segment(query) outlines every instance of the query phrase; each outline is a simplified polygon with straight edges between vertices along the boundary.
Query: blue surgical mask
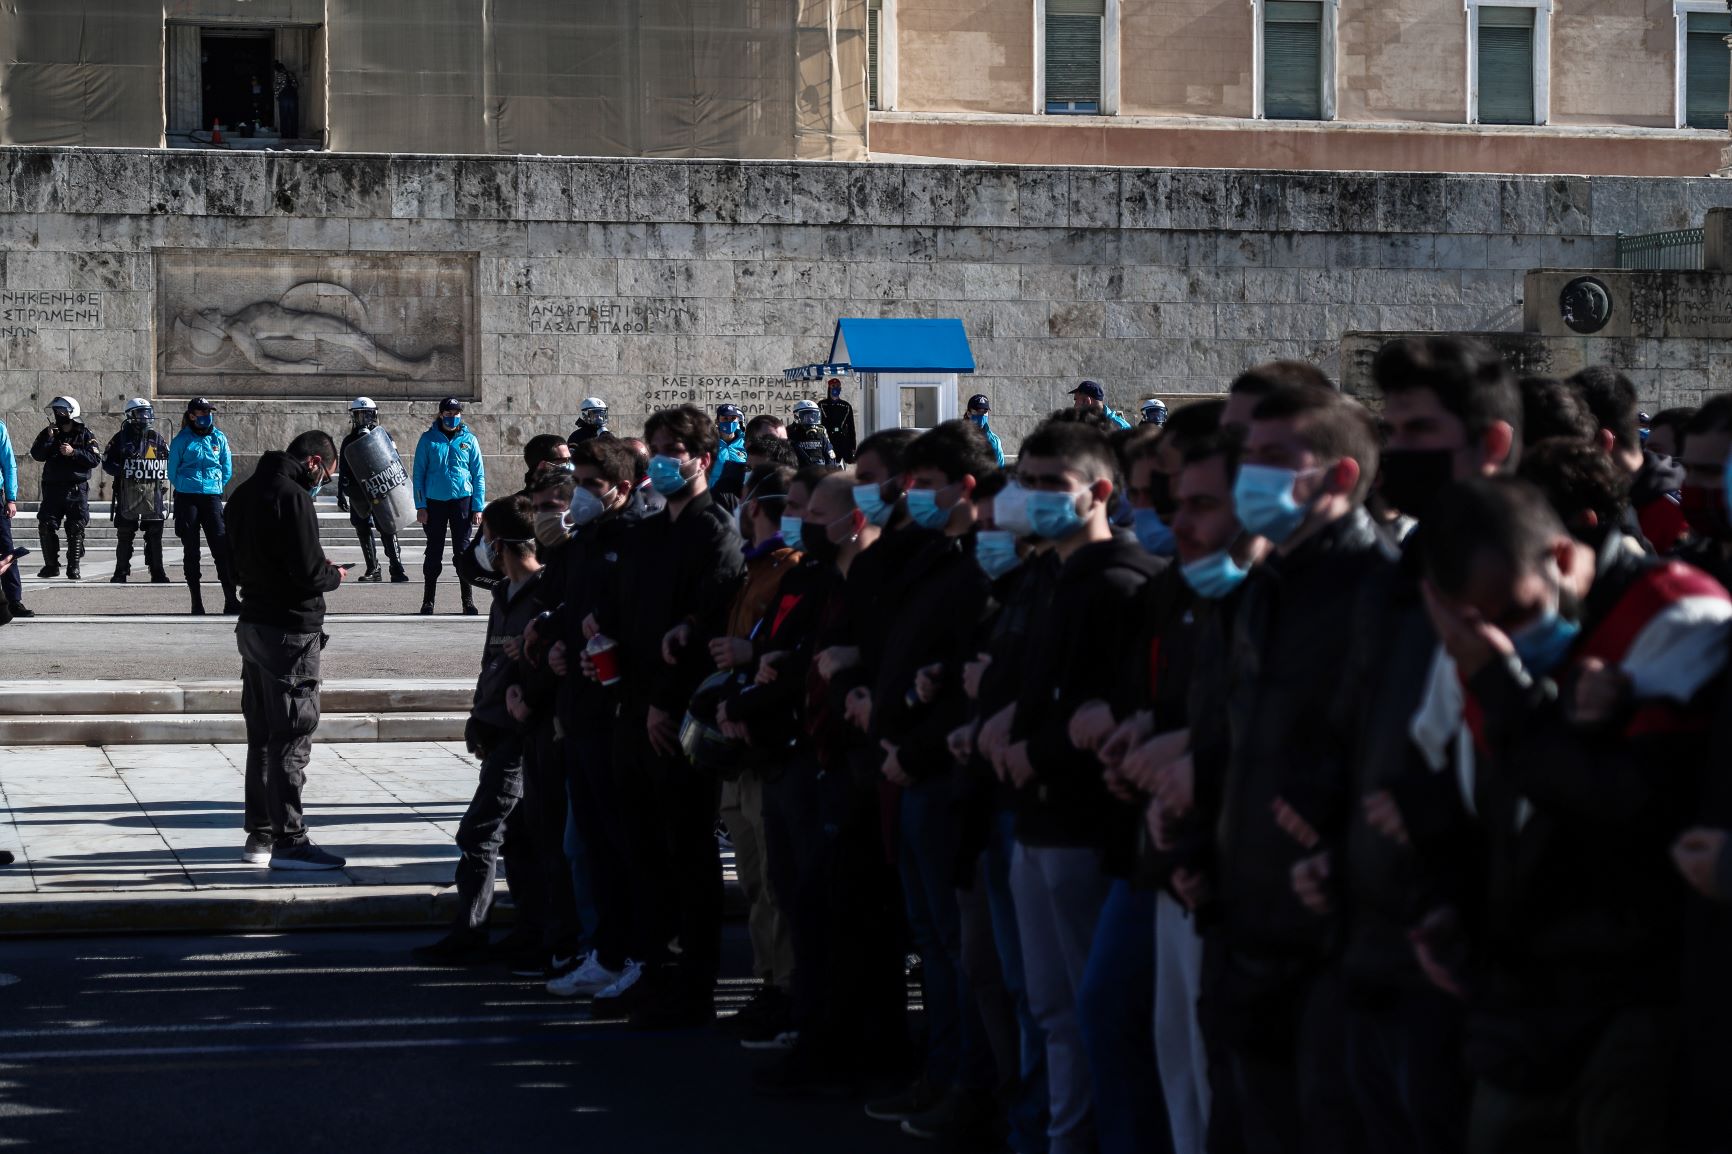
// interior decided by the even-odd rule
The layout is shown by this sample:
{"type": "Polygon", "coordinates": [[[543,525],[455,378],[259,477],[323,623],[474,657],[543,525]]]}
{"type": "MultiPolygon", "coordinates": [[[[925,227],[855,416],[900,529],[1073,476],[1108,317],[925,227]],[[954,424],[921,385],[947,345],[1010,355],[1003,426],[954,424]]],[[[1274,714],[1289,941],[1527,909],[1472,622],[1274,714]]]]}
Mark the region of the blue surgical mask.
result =
{"type": "Polygon", "coordinates": [[[970,413],[966,415],[968,420],[983,429],[987,428],[989,423],[989,413],[970,413]]]}
{"type": "Polygon", "coordinates": [[[1028,491],[1027,496],[1027,512],[1034,534],[1044,538],[1057,540],[1069,536],[1082,526],[1084,519],[1079,511],[1077,502],[1080,492],[1028,491]]]}
{"type": "Polygon", "coordinates": [[[803,549],[802,531],[804,523],[801,518],[784,514],[779,520],[779,533],[785,546],[796,551],[803,549]]]}
{"type": "Polygon", "coordinates": [[[1212,600],[1218,600],[1227,596],[1245,580],[1249,570],[1240,566],[1232,556],[1230,550],[1223,550],[1181,566],[1181,578],[1201,597],[1212,600]]]}
{"type": "Polygon", "coordinates": [[[206,413],[194,417],[192,423],[195,428],[202,430],[206,430],[211,429],[214,425],[214,414],[206,413]]]}
{"type": "Polygon", "coordinates": [[[1020,565],[1022,560],[1018,552],[1016,535],[1006,530],[982,530],[976,535],[975,558],[977,563],[989,579],[995,581],[1020,565]]]}
{"type": "Polygon", "coordinates": [[[1134,534],[1145,550],[1156,556],[1169,557],[1175,553],[1176,545],[1173,531],[1162,519],[1157,511],[1151,508],[1136,508],[1132,510],[1134,534]]]}
{"type": "Polygon", "coordinates": [[[729,421],[719,424],[719,430],[722,436],[730,438],[734,437],[740,430],[740,424],[736,421],[729,421]]]}
{"type": "Polygon", "coordinates": [[[1510,634],[1510,639],[1524,666],[1535,676],[1548,676],[1563,663],[1581,630],[1580,623],[1563,618],[1554,607],[1548,610],[1532,623],[1510,634]]]}
{"type": "Polygon", "coordinates": [[[1298,503],[1293,492],[1299,473],[1288,469],[1248,464],[1240,467],[1234,490],[1234,504],[1238,520],[1249,533],[1264,537],[1278,546],[1288,540],[1306,519],[1307,507],[1298,503]]]}
{"type": "Polygon", "coordinates": [[[931,530],[942,530],[949,521],[951,510],[939,506],[937,502],[937,491],[928,489],[909,489],[905,495],[906,505],[911,518],[919,527],[931,530]]]}
{"type": "Polygon", "coordinates": [[[440,419],[441,426],[448,431],[455,431],[461,426],[462,420],[460,416],[442,416],[440,419]]]}
{"type": "Polygon", "coordinates": [[[853,487],[853,494],[856,506],[867,518],[872,525],[881,527],[889,523],[894,511],[894,502],[888,502],[884,499],[881,484],[861,484],[853,487]]]}
{"type": "Polygon", "coordinates": [[[684,475],[681,462],[675,458],[659,455],[652,458],[648,467],[649,478],[652,486],[657,493],[665,497],[673,496],[690,484],[691,478],[684,475]]]}

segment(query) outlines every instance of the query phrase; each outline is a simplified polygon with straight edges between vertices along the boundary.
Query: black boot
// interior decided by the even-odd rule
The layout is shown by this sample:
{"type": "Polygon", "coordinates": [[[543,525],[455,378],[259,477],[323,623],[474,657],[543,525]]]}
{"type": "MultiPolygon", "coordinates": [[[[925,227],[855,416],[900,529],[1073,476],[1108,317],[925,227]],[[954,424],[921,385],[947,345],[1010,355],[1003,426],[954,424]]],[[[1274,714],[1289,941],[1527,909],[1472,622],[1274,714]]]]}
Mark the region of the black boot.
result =
{"type": "Polygon", "coordinates": [[[116,525],[117,533],[116,560],[114,574],[110,579],[111,583],[127,583],[130,573],[130,563],[134,549],[134,540],[137,529],[137,523],[117,518],[116,525]]]}
{"type": "Polygon", "coordinates": [[[155,584],[166,584],[171,582],[165,567],[163,552],[163,522],[147,522],[144,527],[145,541],[144,551],[146,563],[151,575],[151,581],[155,584]]]}
{"type": "Polygon", "coordinates": [[[462,610],[463,615],[478,615],[478,609],[473,600],[472,584],[459,578],[462,610]]]}
{"type": "Polygon", "coordinates": [[[190,611],[192,615],[205,615],[206,611],[203,603],[201,586],[197,576],[188,576],[187,583],[190,592],[191,606],[190,611]]]}
{"type": "Polygon", "coordinates": [[[365,571],[358,579],[359,582],[378,583],[382,581],[382,575],[378,563],[378,559],[371,528],[367,527],[357,527],[356,531],[364,561],[365,571]]]}
{"type": "Polygon", "coordinates": [[[9,602],[8,607],[13,618],[31,618],[35,616],[34,611],[30,610],[20,601],[9,602]]]}
{"type": "Polygon", "coordinates": [[[420,611],[420,615],[432,615],[435,611],[435,604],[437,584],[437,578],[426,578],[424,598],[420,611]]]}
{"type": "Polygon", "coordinates": [[[69,579],[78,581],[81,577],[81,561],[83,553],[85,526],[81,524],[68,524],[66,528],[67,534],[67,561],[66,572],[69,579]]]}
{"type": "Polygon", "coordinates": [[[62,572],[59,559],[60,543],[56,526],[40,519],[39,512],[38,530],[39,540],[44,556],[44,565],[37,577],[46,579],[59,576],[62,572]]]}
{"type": "Polygon", "coordinates": [[[381,534],[384,551],[389,563],[390,578],[392,583],[408,583],[410,579],[403,566],[396,536],[392,534],[381,534]]]}

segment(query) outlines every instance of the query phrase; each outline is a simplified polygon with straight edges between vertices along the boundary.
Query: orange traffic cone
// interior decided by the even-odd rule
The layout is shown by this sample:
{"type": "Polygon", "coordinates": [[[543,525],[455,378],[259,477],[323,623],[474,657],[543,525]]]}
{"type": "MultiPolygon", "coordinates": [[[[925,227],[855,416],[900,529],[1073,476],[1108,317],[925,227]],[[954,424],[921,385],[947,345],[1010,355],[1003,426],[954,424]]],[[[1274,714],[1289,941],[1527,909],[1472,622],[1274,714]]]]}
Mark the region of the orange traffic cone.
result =
{"type": "Polygon", "coordinates": [[[220,120],[213,119],[213,124],[211,140],[211,144],[219,144],[223,143],[220,120]]]}

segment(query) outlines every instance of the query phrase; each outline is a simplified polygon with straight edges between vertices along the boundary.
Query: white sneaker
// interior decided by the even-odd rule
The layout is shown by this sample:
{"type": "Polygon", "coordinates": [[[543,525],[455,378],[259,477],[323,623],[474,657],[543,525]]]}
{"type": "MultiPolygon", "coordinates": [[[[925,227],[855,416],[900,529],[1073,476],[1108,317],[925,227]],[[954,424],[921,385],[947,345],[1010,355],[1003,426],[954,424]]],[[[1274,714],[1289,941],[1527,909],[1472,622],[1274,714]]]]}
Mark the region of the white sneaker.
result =
{"type": "Polygon", "coordinates": [[[643,964],[627,958],[624,969],[619,973],[615,980],[594,995],[594,1001],[606,1001],[619,998],[637,984],[643,973],[643,964]]]}
{"type": "Polygon", "coordinates": [[[612,971],[600,962],[598,954],[592,950],[572,972],[546,982],[546,988],[549,993],[563,997],[583,996],[590,997],[607,988],[620,978],[623,971],[612,971]]]}

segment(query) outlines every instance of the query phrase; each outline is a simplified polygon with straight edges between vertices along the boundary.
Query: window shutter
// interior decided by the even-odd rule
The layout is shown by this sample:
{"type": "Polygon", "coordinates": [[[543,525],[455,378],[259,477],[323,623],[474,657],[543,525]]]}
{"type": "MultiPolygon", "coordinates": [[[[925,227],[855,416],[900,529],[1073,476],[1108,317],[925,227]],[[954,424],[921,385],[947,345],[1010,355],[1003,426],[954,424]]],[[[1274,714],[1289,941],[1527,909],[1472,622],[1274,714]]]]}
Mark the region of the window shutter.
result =
{"type": "Polygon", "coordinates": [[[1478,121],[1483,124],[1535,124],[1534,81],[1534,9],[1481,6],[1478,10],[1478,121]]]}
{"type": "Polygon", "coordinates": [[[1049,111],[1098,111],[1101,94],[1101,63],[1104,14],[1104,0],[1048,0],[1045,23],[1046,98],[1049,111]]]}
{"type": "Polygon", "coordinates": [[[880,108],[879,85],[881,45],[882,9],[874,5],[868,9],[868,83],[869,109],[876,110],[880,108]]]}
{"type": "Polygon", "coordinates": [[[1725,42],[1725,37],[1732,33],[1732,15],[1716,13],[1688,13],[1687,18],[1686,59],[1686,125],[1695,128],[1727,130],[1729,86],[1732,82],[1732,51],[1725,42]]]}
{"type": "Polygon", "coordinates": [[[1264,7],[1264,115],[1274,119],[1321,119],[1323,112],[1322,89],[1322,5],[1318,2],[1294,2],[1290,0],[1266,0],[1264,7]]]}

